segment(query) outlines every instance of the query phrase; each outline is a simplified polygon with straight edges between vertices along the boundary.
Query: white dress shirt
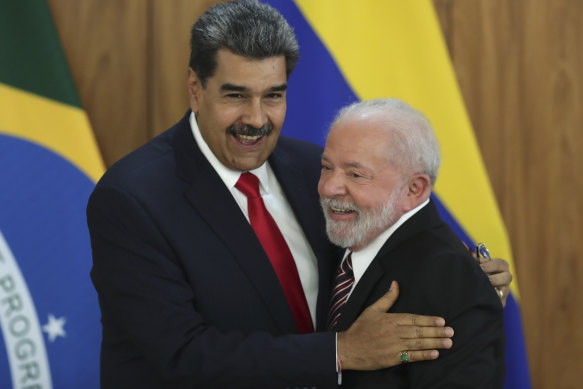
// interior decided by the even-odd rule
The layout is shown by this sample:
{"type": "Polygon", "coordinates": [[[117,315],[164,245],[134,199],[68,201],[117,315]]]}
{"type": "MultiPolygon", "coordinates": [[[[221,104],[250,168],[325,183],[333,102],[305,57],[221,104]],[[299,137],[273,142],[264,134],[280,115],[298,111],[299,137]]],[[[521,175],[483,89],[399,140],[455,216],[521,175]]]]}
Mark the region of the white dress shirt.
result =
{"type": "MultiPolygon", "coordinates": [[[[316,317],[316,310],[318,290],[318,272],[317,259],[284,194],[279,183],[268,162],[249,172],[258,177],[260,184],[260,193],[267,209],[269,211],[281,232],[294,258],[315,329],[316,317]]],[[[193,135],[199,148],[205,157],[220,177],[233,196],[248,221],[247,197],[235,187],[242,172],[227,168],[219,161],[210,149],[201,134],[196,121],[194,113],[191,113],[189,120],[193,135]]]]}

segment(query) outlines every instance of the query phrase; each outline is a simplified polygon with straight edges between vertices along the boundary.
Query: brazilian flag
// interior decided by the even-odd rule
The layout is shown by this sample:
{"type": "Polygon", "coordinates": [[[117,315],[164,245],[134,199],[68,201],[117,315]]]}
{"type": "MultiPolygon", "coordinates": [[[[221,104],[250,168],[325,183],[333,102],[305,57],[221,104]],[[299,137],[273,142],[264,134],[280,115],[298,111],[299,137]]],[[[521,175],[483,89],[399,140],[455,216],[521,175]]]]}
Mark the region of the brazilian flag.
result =
{"type": "MultiPolygon", "coordinates": [[[[300,46],[301,60],[289,80],[288,99],[288,114],[282,132],[324,145],[326,133],[334,116],[341,107],[358,100],[386,97],[395,97],[405,101],[425,113],[435,128],[442,151],[442,164],[433,197],[442,216],[470,248],[478,241],[486,242],[493,255],[508,260],[515,275],[509,239],[470,123],[441,32],[432,2],[428,0],[267,0],[270,4],[278,8],[294,29],[300,46]]],[[[518,282],[515,277],[511,285],[511,293],[505,311],[507,377],[505,383],[505,388],[520,389],[531,388],[520,316],[518,282]]]]}
{"type": "Polygon", "coordinates": [[[100,320],[97,298],[90,281],[91,253],[85,217],[86,202],[95,182],[104,170],[86,114],[81,106],[46,0],[0,1],[0,322],[2,334],[0,338],[0,388],[98,388],[100,320]]]}

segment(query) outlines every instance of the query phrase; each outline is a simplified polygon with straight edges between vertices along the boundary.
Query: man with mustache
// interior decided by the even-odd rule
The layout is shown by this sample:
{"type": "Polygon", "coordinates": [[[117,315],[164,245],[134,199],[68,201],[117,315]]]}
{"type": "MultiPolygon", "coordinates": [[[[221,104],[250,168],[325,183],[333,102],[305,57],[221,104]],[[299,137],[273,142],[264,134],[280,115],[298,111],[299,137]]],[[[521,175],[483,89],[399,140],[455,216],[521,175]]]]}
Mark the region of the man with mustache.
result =
{"type": "Polygon", "coordinates": [[[442,351],[438,360],[427,363],[407,364],[409,353],[405,347],[401,353],[403,364],[397,367],[369,372],[348,371],[343,374],[343,388],[423,388],[436,387],[501,388],[504,380],[504,334],[502,304],[480,267],[450,228],[440,218],[430,195],[435,183],[440,163],[439,146],[430,123],[422,114],[405,103],[395,99],[379,99],[356,103],[341,110],[331,128],[322,158],[322,170],[318,188],[326,220],[327,233],[331,241],[346,249],[338,274],[329,321],[330,330],[344,331],[358,324],[354,321],[362,311],[386,292],[388,285],[400,291],[399,298],[389,311],[442,316],[455,330],[452,349],[442,351]]]}
{"type": "Polygon", "coordinates": [[[91,276],[99,297],[103,326],[101,365],[102,386],[109,388],[233,388],[336,387],[339,369],[373,369],[398,365],[400,349],[411,349],[411,360],[436,359],[439,349],[450,347],[453,332],[440,317],[385,313],[398,295],[393,291],[362,315],[358,326],[340,334],[324,332],[333,275],[341,252],[327,240],[317,193],[321,147],[279,135],[285,117],[287,80],[299,57],[298,46],[290,26],[274,8],[252,1],[219,3],[203,14],[193,26],[188,85],[191,110],[173,127],[112,166],[96,186],[87,208],[94,263],[91,276]],[[350,352],[357,343],[366,350],[350,352]]]}

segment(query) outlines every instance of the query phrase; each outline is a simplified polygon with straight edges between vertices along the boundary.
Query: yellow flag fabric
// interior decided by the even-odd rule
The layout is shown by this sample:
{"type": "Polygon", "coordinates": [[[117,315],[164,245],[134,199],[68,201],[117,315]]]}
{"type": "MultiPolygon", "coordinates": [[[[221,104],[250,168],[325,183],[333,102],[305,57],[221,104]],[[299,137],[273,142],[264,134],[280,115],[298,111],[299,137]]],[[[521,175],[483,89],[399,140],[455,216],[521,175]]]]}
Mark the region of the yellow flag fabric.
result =
{"type": "Polygon", "coordinates": [[[0,102],[2,114],[0,118],[0,132],[18,137],[41,145],[55,152],[83,171],[92,181],[96,182],[104,172],[104,166],[100,155],[85,111],[81,108],[73,106],[45,97],[0,83],[0,102]]]}

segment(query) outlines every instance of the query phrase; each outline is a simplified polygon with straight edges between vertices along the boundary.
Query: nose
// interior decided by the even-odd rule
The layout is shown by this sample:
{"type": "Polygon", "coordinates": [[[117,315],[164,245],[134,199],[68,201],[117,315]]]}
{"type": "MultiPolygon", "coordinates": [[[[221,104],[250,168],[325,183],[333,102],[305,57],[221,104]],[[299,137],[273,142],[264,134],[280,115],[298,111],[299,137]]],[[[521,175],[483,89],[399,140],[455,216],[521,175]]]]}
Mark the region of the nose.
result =
{"type": "Polygon", "coordinates": [[[322,169],[320,179],[318,185],[318,191],[321,198],[339,196],[343,196],[347,194],[347,189],[343,178],[343,174],[339,171],[330,170],[322,169]]]}
{"type": "Polygon", "coordinates": [[[248,103],[242,118],[244,124],[259,128],[266,124],[268,120],[266,113],[259,98],[252,98],[248,103]]]}

